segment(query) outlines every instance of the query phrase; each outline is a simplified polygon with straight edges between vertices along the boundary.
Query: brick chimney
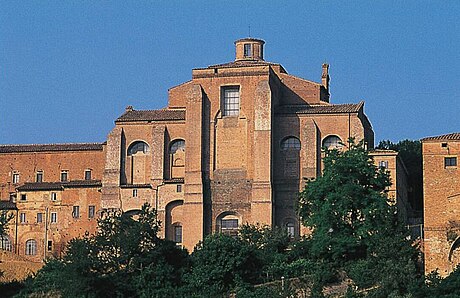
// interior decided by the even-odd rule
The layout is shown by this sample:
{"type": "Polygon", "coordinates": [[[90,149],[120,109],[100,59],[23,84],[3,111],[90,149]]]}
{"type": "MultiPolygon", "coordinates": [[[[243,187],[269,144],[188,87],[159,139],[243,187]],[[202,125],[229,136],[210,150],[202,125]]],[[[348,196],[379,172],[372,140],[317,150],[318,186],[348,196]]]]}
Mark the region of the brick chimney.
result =
{"type": "Polygon", "coordinates": [[[328,71],[329,69],[329,64],[325,63],[323,63],[322,66],[322,84],[327,91],[329,90],[329,83],[330,79],[328,71]]]}
{"type": "Polygon", "coordinates": [[[265,43],[262,39],[248,38],[243,38],[235,41],[236,53],[236,57],[235,61],[248,60],[263,60],[263,46],[265,43]]]}

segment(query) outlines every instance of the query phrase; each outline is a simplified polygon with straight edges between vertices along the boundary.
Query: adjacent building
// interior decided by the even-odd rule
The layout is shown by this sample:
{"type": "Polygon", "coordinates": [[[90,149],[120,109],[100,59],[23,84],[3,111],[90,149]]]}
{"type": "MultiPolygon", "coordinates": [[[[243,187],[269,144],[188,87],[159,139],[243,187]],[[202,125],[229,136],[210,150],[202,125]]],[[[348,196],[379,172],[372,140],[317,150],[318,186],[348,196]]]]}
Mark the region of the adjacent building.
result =
{"type": "Polygon", "coordinates": [[[424,204],[424,241],[425,263],[425,273],[429,273],[434,270],[438,270],[441,275],[445,276],[452,272],[460,262],[460,173],[457,160],[460,153],[460,133],[451,133],[451,134],[429,137],[422,139],[423,168],[424,204]]]}

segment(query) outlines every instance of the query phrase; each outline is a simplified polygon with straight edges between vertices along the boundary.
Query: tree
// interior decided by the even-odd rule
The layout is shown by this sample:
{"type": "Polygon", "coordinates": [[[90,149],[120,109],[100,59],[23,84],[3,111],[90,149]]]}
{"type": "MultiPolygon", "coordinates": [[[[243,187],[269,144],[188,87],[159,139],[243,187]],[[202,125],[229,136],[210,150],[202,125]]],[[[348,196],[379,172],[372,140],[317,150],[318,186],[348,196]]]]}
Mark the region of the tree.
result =
{"type": "Polygon", "coordinates": [[[177,247],[175,243],[161,239],[157,236],[160,226],[155,210],[144,204],[136,219],[124,214],[120,213],[105,217],[98,222],[98,232],[94,235],[86,235],[82,238],[70,240],[63,259],[49,260],[33,280],[28,281],[25,293],[56,292],[65,297],[108,297],[121,296],[168,297],[175,294],[181,286],[183,273],[188,269],[188,255],[186,251],[177,247]]]}
{"type": "Polygon", "coordinates": [[[355,285],[361,288],[374,287],[370,294],[379,297],[394,295],[401,295],[408,292],[414,277],[417,277],[417,252],[407,237],[407,232],[398,220],[396,208],[389,204],[385,191],[390,184],[389,174],[376,167],[361,143],[356,144],[351,140],[347,149],[342,151],[336,149],[325,151],[323,175],[315,180],[308,182],[304,191],[300,194],[299,205],[299,213],[304,225],[311,228],[310,245],[311,255],[320,273],[315,276],[316,294],[320,296],[320,290],[325,283],[331,280],[331,271],[337,279],[344,276],[351,279],[355,285]]]}

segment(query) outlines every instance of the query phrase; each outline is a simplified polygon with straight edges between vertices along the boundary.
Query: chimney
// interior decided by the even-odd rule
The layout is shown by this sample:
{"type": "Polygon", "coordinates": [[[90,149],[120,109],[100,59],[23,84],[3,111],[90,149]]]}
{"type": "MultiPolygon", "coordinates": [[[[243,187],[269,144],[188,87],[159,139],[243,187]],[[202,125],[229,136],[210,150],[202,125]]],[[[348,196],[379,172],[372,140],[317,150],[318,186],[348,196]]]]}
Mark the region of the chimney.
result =
{"type": "Polygon", "coordinates": [[[254,60],[258,61],[259,60],[263,61],[263,46],[265,43],[262,39],[248,38],[243,38],[235,41],[236,53],[236,57],[235,61],[248,60],[254,60]]]}
{"type": "Polygon", "coordinates": [[[125,109],[125,112],[130,112],[134,110],[132,105],[128,105],[125,109]]]}
{"type": "Polygon", "coordinates": [[[330,79],[328,71],[329,69],[329,64],[325,63],[324,63],[322,65],[322,84],[324,87],[328,92],[329,94],[329,83],[330,79]]]}

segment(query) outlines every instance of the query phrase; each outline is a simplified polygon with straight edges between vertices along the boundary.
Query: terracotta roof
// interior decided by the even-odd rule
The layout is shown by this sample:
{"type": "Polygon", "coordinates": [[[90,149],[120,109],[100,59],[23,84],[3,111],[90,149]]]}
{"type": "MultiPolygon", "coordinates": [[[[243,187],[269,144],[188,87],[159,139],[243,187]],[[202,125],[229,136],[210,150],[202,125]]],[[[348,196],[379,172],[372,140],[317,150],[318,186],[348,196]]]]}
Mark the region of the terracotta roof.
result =
{"type": "Polygon", "coordinates": [[[152,188],[152,185],[150,184],[124,184],[119,186],[122,188],[152,188]]]}
{"type": "Polygon", "coordinates": [[[232,61],[227,63],[211,65],[207,67],[208,69],[213,68],[230,68],[245,67],[266,66],[272,65],[274,66],[278,66],[281,64],[268,62],[261,60],[239,60],[237,61],[232,61]]]}
{"type": "Polygon", "coordinates": [[[164,181],[165,184],[169,184],[184,183],[184,178],[172,178],[164,181]]]}
{"type": "Polygon", "coordinates": [[[101,181],[99,180],[75,180],[67,182],[40,182],[26,183],[16,189],[19,191],[52,190],[62,190],[63,188],[67,188],[90,187],[98,187],[102,186],[101,181]]]}
{"type": "Polygon", "coordinates": [[[103,143],[64,143],[60,144],[34,144],[12,145],[0,145],[0,153],[9,153],[32,152],[36,152],[59,151],[96,151],[103,150],[103,143]]]}
{"type": "Polygon", "coordinates": [[[0,201],[0,210],[17,210],[16,204],[14,202],[8,201],[0,201]]]}
{"type": "Polygon", "coordinates": [[[460,134],[459,132],[457,133],[453,133],[436,136],[427,137],[420,140],[423,141],[432,141],[449,140],[460,140],[460,134]]]}
{"type": "Polygon", "coordinates": [[[324,114],[347,113],[354,113],[358,112],[363,106],[365,102],[361,102],[357,104],[344,104],[322,105],[297,105],[281,106],[276,112],[276,114],[324,114]]]}
{"type": "Polygon", "coordinates": [[[161,109],[159,110],[129,110],[119,117],[115,122],[119,122],[142,121],[168,121],[181,120],[185,120],[185,116],[186,110],[179,110],[173,109],[169,110],[165,109],[161,109]]]}

